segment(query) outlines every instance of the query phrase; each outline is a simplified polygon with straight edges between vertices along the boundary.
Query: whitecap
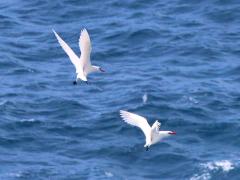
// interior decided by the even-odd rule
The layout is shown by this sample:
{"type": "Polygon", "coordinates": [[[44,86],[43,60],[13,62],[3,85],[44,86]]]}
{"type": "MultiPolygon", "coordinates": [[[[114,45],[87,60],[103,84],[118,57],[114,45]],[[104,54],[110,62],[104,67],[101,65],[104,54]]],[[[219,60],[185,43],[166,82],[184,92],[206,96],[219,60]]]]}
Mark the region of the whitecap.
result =
{"type": "Polygon", "coordinates": [[[184,95],[181,100],[182,101],[185,103],[189,103],[187,104],[191,103],[194,104],[198,104],[199,102],[196,98],[192,96],[184,95]]]}
{"type": "Polygon", "coordinates": [[[108,177],[113,177],[113,174],[110,172],[105,171],[105,175],[108,177]]]}
{"type": "Polygon", "coordinates": [[[211,179],[211,175],[210,173],[212,172],[221,170],[222,171],[225,173],[226,173],[234,169],[234,165],[231,161],[227,160],[218,160],[220,161],[216,161],[204,163],[200,164],[203,168],[202,172],[198,174],[194,174],[190,179],[191,180],[207,180],[211,179]]]}
{"type": "Polygon", "coordinates": [[[146,92],[142,97],[143,102],[145,105],[148,99],[148,96],[146,92]]]}
{"type": "Polygon", "coordinates": [[[19,121],[21,122],[33,122],[37,121],[33,118],[29,118],[31,119],[23,119],[19,121]]]}
{"type": "Polygon", "coordinates": [[[190,102],[195,103],[193,104],[198,104],[199,102],[196,98],[189,96],[189,98],[188,98],[190,102]]]}
{"type": "Polygon", "coordinates": [[[220,160],[222,161],[209,162],[201,165],[204,167],[210,170],[221,170],[225,172],[229,172],[229,171],[234,169],[233,163],[231,161],[227,160],[220,160]]]}
{"type": "Polygon", "coordinates": [[[195,174],[194,176],[189,179],[192,180],[207,180],[211,179],[211,175],[210,174],[206,172],[206,173],[201,174],[199,175],[200,174],[195,174]]]}
{"type": "Polygon", "coordinates": [[[20,171],[16,172],[10,172],[5,174],[6,177],[21,178],[23,173],[20,171]]]}

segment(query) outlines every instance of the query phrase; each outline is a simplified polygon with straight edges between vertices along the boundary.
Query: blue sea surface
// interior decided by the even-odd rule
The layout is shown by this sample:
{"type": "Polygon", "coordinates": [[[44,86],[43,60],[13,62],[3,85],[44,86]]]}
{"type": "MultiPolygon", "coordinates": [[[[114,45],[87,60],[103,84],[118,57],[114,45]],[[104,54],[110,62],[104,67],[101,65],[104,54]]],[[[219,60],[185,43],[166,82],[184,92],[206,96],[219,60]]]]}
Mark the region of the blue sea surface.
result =
{"type": "Polygon", "coordinates": [[[61,180],[88,179],[141,180],[145,179],[188,180],[240,180],[240,4],[239,0],[169,0],[165,1],[121,0],[92,1],[84,0],[58,0],[54,1],[42,0],[1,0],[0,5],[0,169],[0,179],[7,180],[17,179],[32,180],[42,179],[61,180]],[[72,83],[76,76],[74,67],[54,36],[52,28],[63,38],[76,53],[80,55],[78,41],[81,29],[86,28],[90,35],[92,43],[92,64],[102,66],[107,72],[91,74],[88,78],[90,84],[81,83],[74,87],[72,83]],[[175,130],[177,135],[153,146],[147,152],[143,147],[145,143],[144,135],[138,128],[132,127],[122,121],[119,115],[121,109],[136,113],[146,117],[151,125],[157,119],[162,123],[161,130],[175,130]]]}

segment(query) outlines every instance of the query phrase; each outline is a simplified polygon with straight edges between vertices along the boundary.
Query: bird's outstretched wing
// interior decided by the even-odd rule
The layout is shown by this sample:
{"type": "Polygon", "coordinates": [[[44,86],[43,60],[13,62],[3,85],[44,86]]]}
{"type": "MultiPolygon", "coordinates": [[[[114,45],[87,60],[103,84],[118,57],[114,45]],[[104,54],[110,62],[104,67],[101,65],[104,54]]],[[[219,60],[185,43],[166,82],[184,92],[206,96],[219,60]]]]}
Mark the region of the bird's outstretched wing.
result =
{"type": "Polygon", "coordinates": [[[152,128],[151,126],[152,131],[158,132],[160,128],[161,124],[157,119],[154,124],[152,126],[152,128]]]}
{"type": "Polygon", "coordinates": [[[147,119],[143,117],[136,114],[121,110],[120,111],[120,115],[124,121],[131,125],[139,127],[144,133],[146,137],[146,139],[150,140],[149,139],[151,134],[151,128],[147,121],[147,119]]]}
{"type": "Polygon", "coordinates": [[[159,130],[161,125],[161,123],[156,120],[154,124],[153,124],[151,128],[151,132],[152,144],[154,144],[158,142],[162,139],[162,137],[159,130]]]}
{"type": "Polygon", "coordinates": [[[69,57],[71,61],[74,65],[76,69],[76,73],[78,71],[81,66],[81,64],[79,58],[68,45],[55,31],[53,28],[52,30],[56,37],[59,43],[63,49],[69,57]]]}
{"type": "Polygon", "coordinates": [[[92,50],[90,38],[88,33],[86,29],[82,29],[84,30],[81,30],[81,32],[79,40],[79,45],[81,53],[80,60],[81,58],[81,62],[83,65],[83,67],[89,67],[91,65],[90,58],[91,48],[92,50]]]}

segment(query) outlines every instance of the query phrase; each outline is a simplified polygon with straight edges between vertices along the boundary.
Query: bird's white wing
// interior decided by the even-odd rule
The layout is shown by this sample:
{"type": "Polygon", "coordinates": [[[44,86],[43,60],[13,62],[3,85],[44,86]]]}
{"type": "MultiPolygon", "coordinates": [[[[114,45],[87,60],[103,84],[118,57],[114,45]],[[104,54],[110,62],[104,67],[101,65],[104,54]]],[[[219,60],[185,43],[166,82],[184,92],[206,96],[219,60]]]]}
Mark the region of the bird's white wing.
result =
{"type": "Polygon", "coordinates": [[[154,124],[153,124],[151,128],[151,132],[152,144],[154,144],[158,142],[162,139],[162,137],[159,130],[161,125],[161,123],[156,120],[154,124]]]}
{"type": "Polygon", "coordinates": [[[153,131],[158,132],[160,128],[161,124],[160,121],[159,123],[157,119],[154,124],[153,124],[151,128],[152,130],[153,131]]]}
{"type": "Polygon", "coordinates": [[[84,30],[81,30],[81,34],[79,40],[79,45],[81,53],[80,60],[81,58],[81,62],[83,65],[83,67],[89,67],[91,65],[90,58],[91,48],[92,50],[90,38],[88,33],[86,29],[82,29],[84,30]]]}
{"type": "Polygon", "coordinates": [[[79,58],[68,45],[55,31],[53,28],[52,32],[53,31],[59,43],[63,49],[69,57],[71,61],[74,65],[76,69],[77,72],[81,66],[81,64],[79,58]]]}
{"type": "Polygon", "coordinates": [[[151,134],[151,128],[147,121],[147,119],[143,117],[136,114],[121,110],[120,111],[120,115],[124,121],[131,125],[139,127],[144,133],[146,137],[146,139],[149,139],[151,134]]]}

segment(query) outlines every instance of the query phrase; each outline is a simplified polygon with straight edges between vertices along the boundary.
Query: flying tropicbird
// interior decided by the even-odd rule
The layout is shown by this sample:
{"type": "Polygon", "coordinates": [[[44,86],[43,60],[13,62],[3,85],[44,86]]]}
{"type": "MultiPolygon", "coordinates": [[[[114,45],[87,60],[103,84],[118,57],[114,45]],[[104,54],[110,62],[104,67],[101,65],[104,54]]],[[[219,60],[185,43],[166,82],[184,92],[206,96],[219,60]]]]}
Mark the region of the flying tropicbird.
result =
{"type": "Polygon", "coordinates": [[[148,152],[149,147],[152,145],[157,143],[162,140],[162,139],[172,135],[174,135],[177,133],[173,131],[159,131],[159,129],[161,125],[161,124],[157,119],[151,128],[149,124],[148,125],[147,119],[143,117],[136,114],[121,110],[120,111],[120,115],[124,121],[131,125],[139,127],[143,132],[146,138],[146,142],[144,146],[148,152]]]}
{"type": "Polygon", "coordinates": [[[72,83],[76,86],[77,82],[79,79],[86,82],[87,84],[87,76],[89,73],[98,72],[105,72],[101,67],[92,65],[90,59],[91,47],[91,43],[89,35],[86,29],[81,30],[81,34],[79,40],[79,45],[81,53],[80,59],[68,45],[55,31],[56,30],[52,29],[59,43],[63,49],[69,57],[76,69],[76,73],[77,75],[76,80],[72,83]]]}

